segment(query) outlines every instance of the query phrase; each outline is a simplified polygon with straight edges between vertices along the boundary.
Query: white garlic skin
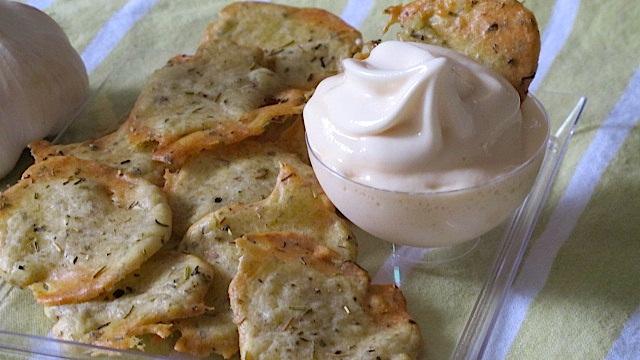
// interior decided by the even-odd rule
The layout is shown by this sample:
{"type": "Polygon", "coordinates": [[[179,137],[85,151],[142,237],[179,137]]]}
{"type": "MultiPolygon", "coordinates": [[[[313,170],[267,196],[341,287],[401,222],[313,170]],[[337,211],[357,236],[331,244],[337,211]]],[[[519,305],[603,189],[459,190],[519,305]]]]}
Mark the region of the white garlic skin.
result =
{"type": "Polygon", "coordinates": [[[30,6],[10,1],[0,0],[0,177],[5,176],[15,165],[25,147],[32,141],[56,134],[70,121],[88,97],[88,78],[83,62],[58,24],[46,14],[30,6]]]}

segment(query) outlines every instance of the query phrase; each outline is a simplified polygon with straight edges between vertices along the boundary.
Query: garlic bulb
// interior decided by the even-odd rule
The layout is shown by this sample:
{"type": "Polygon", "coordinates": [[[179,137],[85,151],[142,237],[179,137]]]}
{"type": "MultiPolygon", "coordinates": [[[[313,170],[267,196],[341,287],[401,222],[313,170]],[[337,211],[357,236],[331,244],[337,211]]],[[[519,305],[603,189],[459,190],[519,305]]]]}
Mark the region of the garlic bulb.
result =
{"type": "Polygon", "coordinates": [[[0,0],[0,177],[4,176],[13,168],[25,146],[31,141],[55,134],[61,130],[84,102],[88,94],[88,79],[83,62],[58,24],[46,14],[30,6],[10,1],[0,0]]]}

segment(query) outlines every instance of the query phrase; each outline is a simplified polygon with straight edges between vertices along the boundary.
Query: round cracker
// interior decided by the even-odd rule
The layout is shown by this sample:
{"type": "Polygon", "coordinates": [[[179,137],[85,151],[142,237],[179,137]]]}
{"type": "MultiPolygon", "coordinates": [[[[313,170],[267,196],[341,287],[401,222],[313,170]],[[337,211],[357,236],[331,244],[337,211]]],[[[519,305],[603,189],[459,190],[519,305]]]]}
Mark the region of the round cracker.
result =
{"type": "Polygon", "coordinates": [[[360,50],[362,43],[361,34],[337,16],[323,9],[311,8],[301,8],[277,4],[249,2],[237,2],[227,6],[220,11],[218,20],[210,24],[200,46],[201,50],[221,39],[229,39],[244,46],[257,47],[263,50],[267,59],[272,63],[273,70],[280,75],[284,82],[296,88],[311,90],[323,79],[337,73],[341,68],[341,60],[352,56],[360,50]],[[257,23],[254,19],[261,19],[257,23]]]}
{"type": "Polygon", "coordinates": [[[356,260],[356,244],[347,222],[335,213],[335,209],[326,196],[308,166],[296,169],[286,164],[281,164],[277,182],[273,191],[266,199],[252,204],[227,206],[207,215],[191,226],[180,245],[180,250],[197,255],[210,263],[216,273],[216,282],[211,288],[206,298],[215,309],[205,317],[182,320],[176,324],[182,334],[174,346],[177,351],[188,352],[196,356],[207,356],[212,350],[227,358],[237,352],[238,336],[237,329],[233,323],[231,311],[227,295],[228,287],[237,270],[240,257],[240,253],[235,244],[235,239],[248,234],[282,231],[295,232],[311,239],[315,244],[322,245],[335,252],[336,256],[346,260],[356,260]]]}
{"type": "Polygon", "coordinates": [[[250,141],[246,141],[232,145],[213,151],[203,152],[195,155],[185,163],[183,167],[176,172],[165,174],[165,184],[164,189],[167,194],[173,212],[174,234],[180,239],[190,226],[205,215],[227,205],[237,203],[252,203],[266,198],[273,190],[279,170],[279,164],[283,162],[299,167],[307,166],[300,161],[295,154],[288,153],[273,144],[250,141]]]}
{"type": "Polygon", "coordinates": [[[196,54],[177,61],[171,61],[163,68],[153,73],[143,88],[126,123],[133,143],[138,145],[151,144],[156,147],[153,158],[172,165],[187,154],[217,147],[221,144],[235,143],[249,136],[261,134],[274,118],[300,115],[305,97],[304,91],[289,88],[265,63],[261,49],[241,46],[231,41],[217,41],[196,54]]]}
{"type": "Polygon", "coordinates": [[[44,140],[34,142],[29,145],[33,157],[39,162],[53,156],[73,156],[82,159],[95,161],[113,168],[120,169],[130,175],[142,177],[156,185],[162,186],[164,180],[163,176],[166,165],[152,159],[151,149],[135,146],[129,140],[126,126],[122,126],[116,131],[96,139],[77,143],[59,145],[50,143],[44,140]]]}
{"type": "Polygon", "coordinates": [[[57,156],[35,164],[26,171],[20,181],[2,194],[0,214],[0,272],[7,281],[22,287],[29,286],[38,302],[53,305],[80,302],[94,298],[111,289],[114,284],[136,269],[151,256],[171,237],[171,211],[164,195],[159,188],[142,179],[131,177],[118,170],[89,161],[67,156],[57,156]]]}
{"type": "Polygon", "coordinates": [[[284,359],[307,359],[314,358],[327,359],[337,357],[355,359],[418,359],[421,342],[420,330],[407,311],[405,299],[399,289],[392,285],[371,285],[368,273],[353,262],[346,261],[328,248],[318,244],[314,239],[299,233],[276,232],[249,235],[236,240],[241,256],[237,273],[229,287],[229,294],[235,322],[238,326],[240,352],[243,358],[284,359]]]}
{"type": "Polygon", "coordinates": [[[82,303],[45,307],[45,315],[56,321],[51,331],[52,335],[64,340],[77,341],[115,348],[123,348],[142,347],[138,334],[153,333],[163,338],[171,333],[171,329],[166,329],[167,323],[177,319],[200,315],[206,311],[203,301],[212,277],[211,267],[205,262],[197,257],[170,251],[160,251],[140,268],[118,283],[113,292],[109,296],[82,303]]]}

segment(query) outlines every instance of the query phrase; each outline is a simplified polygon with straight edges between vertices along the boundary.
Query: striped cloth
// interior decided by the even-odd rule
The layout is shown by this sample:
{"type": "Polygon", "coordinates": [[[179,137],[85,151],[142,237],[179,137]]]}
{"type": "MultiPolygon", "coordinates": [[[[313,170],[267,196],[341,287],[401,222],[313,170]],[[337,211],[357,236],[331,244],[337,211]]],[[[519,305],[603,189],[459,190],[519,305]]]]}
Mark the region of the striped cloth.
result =
{"type": "MultiPolygon", "coordinates": [[[[640,129],[637,125],[640,111],[640,2],[625,0],[527,0],[525,4],[535,12],[541,26],[543,43],[539,69],[532,88],[542,94],[551,91],[588,96],[589,103],[586,115],[578,129],[546,209],[489,343],[486,359],[640,359],[640,129]]],[[[30,0],[31,4],[45,10],[64,28],[94,78],[104,77],[120,64],[128,63],[119,86],[108,90],[98,102],[104,111],[122,115],[130,105],[130,89],[136,89],[149,71],[134,71],[161,64],[169,53],[188,53],[194,49],[206,24],[226,2],[217,0],[30,0]]],[[[426,344],[425,359],[447,359],[464,325],[491,261],[499,231],[486,236],[474,256],[461,264],[419,273],[404,285],[410,309],[421,323],[426,344]]],[[[382,10],[397,1],[351,0],[283,0],[276,3],[327,8],[361,30],[366,39],[378,38],[385,20],[382,10]]],[[[0,316],[13,330],[46,335],[50,324],[25,292],[0,290],[0,316]]],[[[361,241],[362,264],[379,280],[387,279],[383,264],[390,254],[389,247],[375,240],[361,241]]],[[[97,121],[93,124],[75,124],[67,139],[79,139],[113,128],[114,124],[97,121]]],[[[551,114],[565,110],[574,97],[550,97],[549,108],[551,114]]]]}

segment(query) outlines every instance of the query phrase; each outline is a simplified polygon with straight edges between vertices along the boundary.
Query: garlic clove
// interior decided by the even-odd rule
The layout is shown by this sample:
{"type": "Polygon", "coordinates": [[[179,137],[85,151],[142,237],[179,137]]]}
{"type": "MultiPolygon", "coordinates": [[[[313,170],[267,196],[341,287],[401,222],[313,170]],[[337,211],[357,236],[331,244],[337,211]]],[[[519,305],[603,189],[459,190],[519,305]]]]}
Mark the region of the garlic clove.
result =
{"type": "Polygon", "coordinates": [[[87,73],[81,58],[71,45],[65,33],[55,21],[44,13],[30,6],[12,1],[0,0],[0,177],[4,176],[13,168],[25,146],[32,141],[55,134],[62,130],[86,100],[89,86],[87,73]]]}

